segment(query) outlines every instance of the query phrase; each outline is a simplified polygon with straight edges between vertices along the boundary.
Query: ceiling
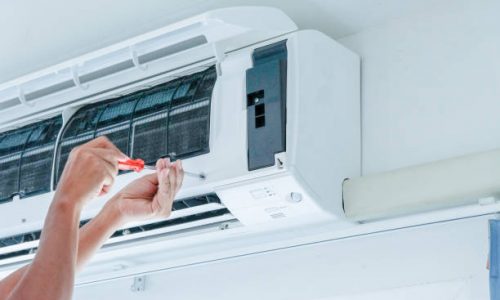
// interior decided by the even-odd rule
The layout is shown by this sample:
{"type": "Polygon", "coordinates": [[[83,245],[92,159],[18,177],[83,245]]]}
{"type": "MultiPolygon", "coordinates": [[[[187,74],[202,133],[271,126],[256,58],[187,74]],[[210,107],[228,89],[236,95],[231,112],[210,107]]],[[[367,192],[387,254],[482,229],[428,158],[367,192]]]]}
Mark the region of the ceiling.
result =
{"type": "Polygon", "coordinates": [[[434,8],[438,5],[445,5],[457,0],[278,0],[142,0],[87,0],[83,1],[51,0],[42,1],[32,0],[0,0],[0,83],[49,66],[68,59],[165,25],[186,17],[216,8],[241,5],[261,5],[274,6],[283,10],[302,28],[311,28],[320,30],[336,38],[352,34],[369,27],[412,14],[420,13],[434,8]]]}

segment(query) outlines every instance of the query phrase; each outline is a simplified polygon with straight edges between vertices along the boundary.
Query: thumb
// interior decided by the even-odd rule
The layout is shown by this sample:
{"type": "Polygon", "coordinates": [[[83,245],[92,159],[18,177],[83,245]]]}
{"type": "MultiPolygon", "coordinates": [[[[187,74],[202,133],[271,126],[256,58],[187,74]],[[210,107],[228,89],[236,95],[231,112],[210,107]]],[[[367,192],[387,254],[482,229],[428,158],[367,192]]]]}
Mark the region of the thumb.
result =
{"type": "Polygon", "coordinates": [[[170,186],[170,182],[169,178],[170,168],[165,168],[158,172],[158,177],[159,185],[157,195],[156,195],[159,207],[158,213],[162,215],[168,216],[170,212],[172,203],[172,190],[170,186]]]}

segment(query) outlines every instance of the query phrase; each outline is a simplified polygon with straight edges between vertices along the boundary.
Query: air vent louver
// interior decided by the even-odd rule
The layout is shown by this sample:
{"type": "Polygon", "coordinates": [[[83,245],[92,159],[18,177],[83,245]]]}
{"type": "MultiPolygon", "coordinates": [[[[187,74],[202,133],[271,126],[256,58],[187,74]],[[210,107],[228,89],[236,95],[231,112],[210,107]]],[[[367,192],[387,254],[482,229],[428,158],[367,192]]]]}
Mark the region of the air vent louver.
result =
{"type": "MultiPolygon", "coordinates": [[[[134,233],[146,233],[161,229],[165,230],[170,227],[194,222],[230,214],[229,210],[223,206],[220,198],[214,193],[176,200],[173,204],[173,211],[185,211],[190,208],[195,208],[206,207],[191,214],[186,214],[176,217],[174,215],[170,218],[162,221],[136,226],[126,228],[116,231],[112,236],[112,238],[122,237],[126,235],[132,238],[134,233]]],[[[5,259],[27,255],[36,252],[41,234],[40,230],[29,232],[16,235],[0,238],[0,261],[5,259]]],[[[84,225],[90,221],[90,219],[80,221],[80,226],[84,225]]]]}
{"type": "Polygon", "coordinates": [[[64,130],[58,146],[56,170],[56,184],[64,167],[71,149],[88,141],[98,136],[106,136],[126,154],[132,157],[140,158],[151,164],[161,157],[172,156],[176,158],[184,158],[207,153],[209,149],[210,106],[212,92],[216,79],[216,74],[214,66],[202,71],[144,90],[121,97],[88,105],[80,109],[70,120],[64,130]]]}
{"type": "Polygon", "coordinates": [[[59,116],[54,118],[33,124],[14,130],[0,134],[0,202],[10,201],[16,193],[22,198],[50,191],[50,186],[53,158],[54,148],[57,137],[62,125],[62,118],[59,116]]]}

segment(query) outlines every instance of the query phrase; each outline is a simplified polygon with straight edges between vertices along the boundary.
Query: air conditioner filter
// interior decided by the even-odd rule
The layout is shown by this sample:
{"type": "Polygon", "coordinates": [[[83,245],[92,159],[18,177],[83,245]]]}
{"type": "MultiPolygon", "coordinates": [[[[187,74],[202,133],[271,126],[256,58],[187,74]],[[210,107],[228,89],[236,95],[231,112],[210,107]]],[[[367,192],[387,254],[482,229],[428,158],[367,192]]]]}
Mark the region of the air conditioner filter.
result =
{"type": "Polygon", "coordinates": [[[22,198],[50,191],[50,185],[54,148],[57,136],[62,125],[62,118],[59,116],[54,118],[36,123],[14,130],[0,134],[0,202],[10,201],[14,195],[18,195],[22,198]]]}
{"type": "Polygon", "coordinates": [[[106,136],[123,152],[131,157],[143,159],[147,164],[154,164],[156,160],[162,157],[185,158],[207,153],[209,149],[210,108],[212,92],[216,79],[215,67],[211,67],[206,70],[121,97],[103,101],[85,106],[78,110],[70,120],[64,130],[58,146],[56,165],[56,182],[58,181],[70,152],[73,148],[99,136],[106,136]]]}

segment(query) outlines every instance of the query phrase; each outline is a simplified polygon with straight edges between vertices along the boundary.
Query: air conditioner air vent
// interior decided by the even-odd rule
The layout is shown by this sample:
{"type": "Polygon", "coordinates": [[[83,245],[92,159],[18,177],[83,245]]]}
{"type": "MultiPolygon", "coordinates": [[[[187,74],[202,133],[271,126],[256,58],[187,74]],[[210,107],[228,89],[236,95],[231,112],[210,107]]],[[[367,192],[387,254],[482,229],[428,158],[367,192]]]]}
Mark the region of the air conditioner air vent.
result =
{"type": "MultiPolygon", "coordinates": [[[[176,200],[173,204],[172,213],[171,217],[165,220],[156,222],[127,227],[116,231],[108,242],[109,246],[115,243],[132,240],[136,238],[151,237],[166,233],[175,234],[178,230],[195,229],[200,226],[225,221],[234,220],[234,218],[215,193],[176,200]]],[[[31,255],[36,252],[41,234],[41,230],[37,230],[7,237],[0,238],[0,265],[22,260],[21,256],[31,255]]],[[[80,227],[88,223],[90,219],[80,221],[80,227]]]]}
{"type": "Polygon", "coordinates": [[[122,151],[131,157],[140,158],[152,165],[160,157],[186,158],[209,152],[209,125],[211,96],[216,80],[216,74],[214,66],[203,71],[185,76],[166,83],[117,98],[88,105],[78,110],[65,127],[58,147],[57,156],[56,183],[61,174],[71,149],[99,136],[106,136],[122,151]]]}
{"type": "Polygon", "coordinates": [[[139,226],[133,227],[118,231],[113,234],[112,238],[141,232],[145,232],[153,230],[160,229],[176,225],[184,224],[192,222],[206,219],[224,215],[226,214],[230,214],[229,210],[225,208],[209,211],[172,219],[167,220],[160,222],[139,226]]]}
{"type": "Polygon", "coordinates": [[[50,186],[53,157],[55,143],[62,124],[62,119],[60,115],[56,117],[36,123],[0,134],[0,203],[10,201],[14,195],[18,195],[22,198],[50,191],[50,186]]]}

